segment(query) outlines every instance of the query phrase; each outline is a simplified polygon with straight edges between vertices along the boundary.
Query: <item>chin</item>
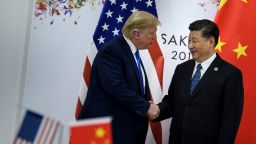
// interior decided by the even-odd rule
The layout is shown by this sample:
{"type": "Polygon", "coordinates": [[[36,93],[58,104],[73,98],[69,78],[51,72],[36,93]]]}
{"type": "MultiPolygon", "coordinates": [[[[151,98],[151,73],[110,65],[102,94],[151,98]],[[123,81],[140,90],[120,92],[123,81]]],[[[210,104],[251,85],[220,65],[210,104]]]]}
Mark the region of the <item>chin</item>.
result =
{"type": "Polygon", "coordinates": [[[143,48],[141,49],[143,50],[148,49],[152,47],[145,47],[143,48]]]}
{"type": "Polygon", "coordinates": [[[151,45],[147,47],[147,49],[152,48],[153,45],[151,45]]]}
{"type": "Polygon", "coordinates": [[[199,58],[197,56],[193,56],[192,54],[192,60],[193,58],[196,62],[199,58]]]}

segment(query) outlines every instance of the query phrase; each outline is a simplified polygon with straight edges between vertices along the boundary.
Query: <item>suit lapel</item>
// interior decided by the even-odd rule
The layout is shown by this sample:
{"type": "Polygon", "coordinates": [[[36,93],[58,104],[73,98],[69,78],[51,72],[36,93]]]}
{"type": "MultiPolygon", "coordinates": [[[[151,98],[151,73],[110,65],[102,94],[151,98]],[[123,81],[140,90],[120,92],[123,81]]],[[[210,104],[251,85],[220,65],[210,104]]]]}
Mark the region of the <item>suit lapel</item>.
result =
{"type": "Polygon", "coordinates": [[[217,74],[220,68],[221,58],[217,55],[213,62],[211,64],[208,68],[203,76],[196,87],[195,88],[191,96],[191,98],[195,96],[198,91],[211,79],[212,79],[213,76],[217,74]]]}
{"type": "Polygon", "coordinates": [[[188,72],[186,76],[185,83],[186,94],[185,97],[187,100],[191,98],[190,94],[191,80],[192,76],[195,63],[194,59],[193,61],[192,59],[187,70],[186,71],[188,72]]]}
{"type": "MultiPolygon", "coordinates": [[[[135,62],[134,56],[128,44],[122,36],[121,38],[123,45],[124,50],[125,48],[125,53],[126,53],[128,57],[130,62],[131,62],[133,69],[135,72],[137,78],[137,82],[139,85],[139,74],[136,61],[135,62]]],[[[140,88],[140,85],[139,86],[140,88]]],[[[139,90],[140,92],[140,89],[139,90]]]]}
{"type": "MultiPolygon", "coordinates": [[[[146,71],[142,62],[141,63],[142,67],[145,78],[145,96],[147,96],[151,95],[150,92],[148,81],[148,80],[147,76],[146,71]]],[[[150,100],[150,97],[147,97],[147,100],[150,100]]]]}
{"type": "Polygon", "coordinates": [[[128,44],[122,36],[121,38],[123,45],[123,47],[125,51],[125,53],[126,53],[128,57],[130,62],[131,62],[132,66],[135,71],[138,81],[139,79],[139,75],[136,62],[135,61],[133,54],[128,44]]]}

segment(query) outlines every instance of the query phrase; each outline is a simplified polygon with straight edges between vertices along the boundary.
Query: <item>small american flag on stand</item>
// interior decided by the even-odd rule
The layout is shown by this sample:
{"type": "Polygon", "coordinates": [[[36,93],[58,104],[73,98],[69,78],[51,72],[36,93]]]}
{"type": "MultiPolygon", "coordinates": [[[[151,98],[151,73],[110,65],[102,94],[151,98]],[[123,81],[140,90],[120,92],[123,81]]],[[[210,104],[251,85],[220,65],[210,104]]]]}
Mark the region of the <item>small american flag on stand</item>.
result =
{"type": "Polygon", "coordinates": [[[32,143],[41,144],[50,144],[54,143],[54,139],[59,129],[63,127],[59,122],[55,120],[36,113],[29,110],[27,110],[19,131],[18,132],[13,144],[34,144],[32,143]]]}

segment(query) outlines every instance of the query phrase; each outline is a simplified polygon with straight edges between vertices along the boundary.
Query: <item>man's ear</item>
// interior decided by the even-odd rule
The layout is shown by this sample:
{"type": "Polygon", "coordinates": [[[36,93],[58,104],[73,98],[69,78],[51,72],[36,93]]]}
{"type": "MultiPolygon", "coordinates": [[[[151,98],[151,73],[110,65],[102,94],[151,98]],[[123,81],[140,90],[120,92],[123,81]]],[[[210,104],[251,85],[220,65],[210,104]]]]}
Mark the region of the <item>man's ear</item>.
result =
{"type": "Polygon", "coordinates": [[[137,40],[138,38],[139,40],[139,34],[140,34],[138,30],[136,29],[135,28],[132,32],[133,38],[137,40]]]}
{"type": "Polygon", "coordinates": [[[209,39],[209,43],[212,48],[216,47],[215,46],[215,39],[212,35],[209,39]]]}

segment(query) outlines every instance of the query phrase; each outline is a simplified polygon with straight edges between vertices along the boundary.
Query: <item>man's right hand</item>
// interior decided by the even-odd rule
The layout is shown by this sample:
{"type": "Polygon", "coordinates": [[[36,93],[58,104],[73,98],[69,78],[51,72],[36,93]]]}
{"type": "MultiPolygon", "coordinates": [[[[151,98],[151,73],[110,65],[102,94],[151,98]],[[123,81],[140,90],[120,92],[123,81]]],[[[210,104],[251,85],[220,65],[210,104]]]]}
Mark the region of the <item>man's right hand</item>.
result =
{"type": "Polygon", "coordinates": [[[160,112],[159,106],[150,101],[150,107],[148,111],[147,116],[150,117],[148,118],[152,120],[157,118],[159,116],[160,112]]]}

